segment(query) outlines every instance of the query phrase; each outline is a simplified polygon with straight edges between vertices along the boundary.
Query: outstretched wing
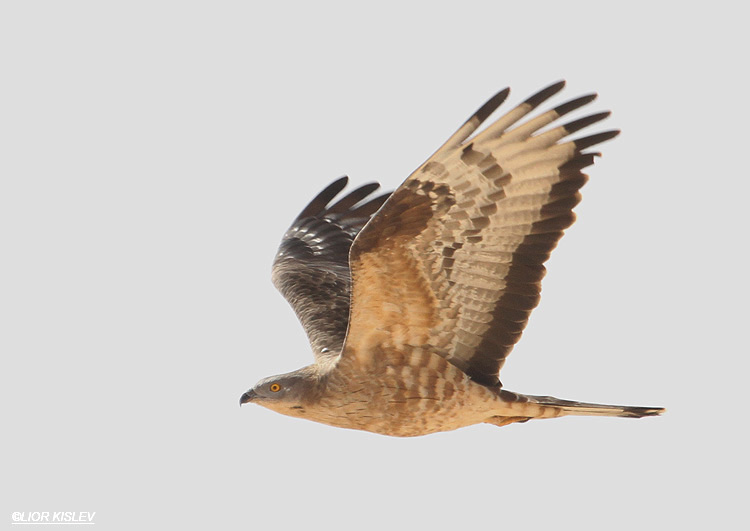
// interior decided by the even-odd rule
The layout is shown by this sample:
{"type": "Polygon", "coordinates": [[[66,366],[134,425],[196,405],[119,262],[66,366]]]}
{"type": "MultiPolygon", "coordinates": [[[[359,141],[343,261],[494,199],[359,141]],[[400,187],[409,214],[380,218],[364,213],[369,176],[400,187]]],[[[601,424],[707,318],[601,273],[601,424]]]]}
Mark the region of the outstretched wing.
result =
{"type": "Polygon", "coordinates": [[[351,319],[344,354],[366,359],[410,346],[435,351],[469,375],[475,382],[497,386],[499,369],[521,335],[532,310],[538,305],[544,264],[566,228],[574,222],[573,208],[580,200],[579,190],[588,179],[580,170],[594,162],[595,154],[583,150],[617,135],[619,131],[609,131],[574,140],[563,140],[569,135],[608,116],[608,112],[595,114],[539,132],[562,116],[594,100],[595,94],[579,97],[517,125],[522,118],[564,87],[561,81],[532,96],[469,140],[481,123],[504,101],[510,91],[506,88],[487,102],[426,162],[399,187],[354,241],[350,256],[353,283],[351,319]]]}
{"type": "Polygon", "coordinates": [[[342,347],[348,323],[351,284],[348,260],[349,251],[354,238],[387,198],[389,194],[367,199],[380,185],[376,183],[371,183],[358,188],[329,206],[331,202],[347,184],[348,178],[342,177],[331,184],[321,192],[304,208],[284,235],[273,264],[272,277],[274,284],[290,304],[306,331],[316,358],[338,355],[342,347]]]}

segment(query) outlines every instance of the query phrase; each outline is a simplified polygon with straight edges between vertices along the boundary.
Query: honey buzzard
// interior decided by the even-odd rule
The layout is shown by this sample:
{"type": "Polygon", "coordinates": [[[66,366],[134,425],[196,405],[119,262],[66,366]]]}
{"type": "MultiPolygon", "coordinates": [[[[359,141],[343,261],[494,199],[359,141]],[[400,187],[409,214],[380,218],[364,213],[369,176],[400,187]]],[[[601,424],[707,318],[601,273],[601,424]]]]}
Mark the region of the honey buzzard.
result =
{"type": "Polygon", "coordinates": [[[612,130],[570,140],[568,136],[609,116],[605,111],[547,128],[563,116],[595,100],[595,94],[575,98],[525,121],[521,120],[564,87],[560,81],[531,96],[475,135],[478,128],[506,99],[510,89],[501,90],[486,103],[393,193],[372,197],[379,184],[367,184],[334,201],[347,183],[346,176],[332,183],[305,207],[285,234],[273,266],[273,281],[297,314],[309,338],[316,361],[310,365],[287,374],[265,378],[241,396],[240,403],[253,402],[286,415],[393,436],[417,436],[485,422],[499,426],[531,419],[578,415],[640,417],[661,414],[662,408],[602,405],[514,393],[503,388],[498,375],[504,361],[520,337],[531,313],[539,301],[545,261],[575,217],[572,210],[581,199],[579,191],[588,178],[581,170],[592,164],[598,154],[588,149],[619,134],[612,130]]]}

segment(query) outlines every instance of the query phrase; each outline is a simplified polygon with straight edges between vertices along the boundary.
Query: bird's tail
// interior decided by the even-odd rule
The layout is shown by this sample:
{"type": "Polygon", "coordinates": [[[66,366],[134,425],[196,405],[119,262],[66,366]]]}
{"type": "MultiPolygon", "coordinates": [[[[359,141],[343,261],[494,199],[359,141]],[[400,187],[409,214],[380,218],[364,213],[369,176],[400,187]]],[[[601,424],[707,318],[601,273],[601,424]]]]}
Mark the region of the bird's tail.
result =
{"type": "Polygon", "coordinates": [[[585,403],[560,399],[548,396],[541,396],[525,395],[529,402],[558,409],[559,413],[553,416],[574,415],[579,415],[608,416],[638,418],[659,415],[665,411],[665,408],[651,407],[623,406],[585,403]]]}

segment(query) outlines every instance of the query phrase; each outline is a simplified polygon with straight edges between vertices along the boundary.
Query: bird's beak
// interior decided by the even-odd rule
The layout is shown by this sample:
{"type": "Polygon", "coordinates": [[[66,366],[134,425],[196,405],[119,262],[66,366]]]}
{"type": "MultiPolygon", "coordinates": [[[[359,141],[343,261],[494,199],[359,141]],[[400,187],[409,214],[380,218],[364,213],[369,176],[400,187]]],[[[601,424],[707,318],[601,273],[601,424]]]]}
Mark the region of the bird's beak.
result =
{"type": "Polygon", "coordinates": [[[253,401],[256,397],[257,399],[257,394],[251,389],[243,394],[240,398],[239,402],[240,406],[244,404],[253,401]]]}

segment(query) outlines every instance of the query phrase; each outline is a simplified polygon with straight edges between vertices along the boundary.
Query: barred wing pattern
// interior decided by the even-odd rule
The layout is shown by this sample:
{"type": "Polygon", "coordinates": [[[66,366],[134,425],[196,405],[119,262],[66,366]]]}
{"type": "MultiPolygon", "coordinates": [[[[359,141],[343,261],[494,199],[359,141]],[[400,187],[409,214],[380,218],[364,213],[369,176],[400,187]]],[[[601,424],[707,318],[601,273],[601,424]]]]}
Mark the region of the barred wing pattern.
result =
{"type": "Polygon", "coordinates": [[[346,186],[348,178],[343,176],[327,187],[304,208],[284,235],[273,264],[272,277],[273,283],[291,305],[307,334],[316,358],[333,358],[339,355],[344,341],[349,315],[350,289],[350,276],[348,258],[352,242],[357,234],[387,198],[389,193],[372,198],[371,194],[380,187],[377,183],[367,184],[351,192],[332,205],[328,205],[346,186]]]}
{"type": "Polygon", "coordinates": [[[595,154],[584,150],[617,135],[620,131],[609,131],[570,141],[567,136],[608,116],[608,112],[595,114],[541,131],[562,116],[595,100],[595,93],[575,99],[517,125],[520,120],[565,86],[561,81],[533,95],[472,138],[472,134],[506,98],[510,89],[505,89],[488,101],[426,162],[397,189],[354,241],[350,256],[352,279],[352,311],[343,356],[353,356],[360,361],[413,347],[435,351],[470,376],[474,381],[487,385],[499,385],[498,371],[520,336],[532,311],[538,304],[546,260],[566,229],[574,222],[573,208],[580,200],[579,190],[588,179],[580,170],[594,163],[595,154]]]}

